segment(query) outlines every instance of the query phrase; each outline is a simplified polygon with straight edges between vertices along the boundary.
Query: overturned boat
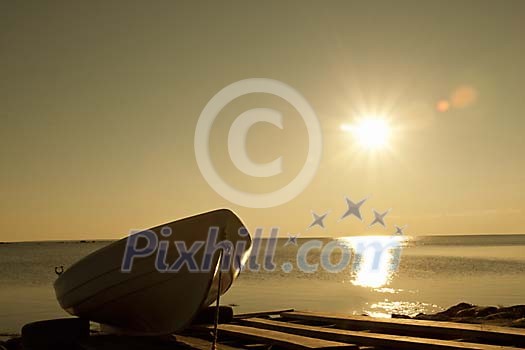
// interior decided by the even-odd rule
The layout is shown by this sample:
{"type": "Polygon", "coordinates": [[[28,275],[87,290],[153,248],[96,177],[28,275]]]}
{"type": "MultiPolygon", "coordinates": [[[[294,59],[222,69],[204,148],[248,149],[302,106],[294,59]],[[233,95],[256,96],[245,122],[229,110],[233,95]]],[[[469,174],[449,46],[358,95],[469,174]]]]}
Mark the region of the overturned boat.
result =
{"type": "Polygon", "coordinates": [[[85,257],[64,271],[54,283],[57,298],[61,306],[70,314],[97,322],[121,332],[148,335],[160,335],[179,331],[189,325],[199,312],[213,303],[217,297],[220,285],[220,295],[226,292],[240,272],[242,265],[247,258],[251,247],[251,238],[240,219],[231,210],[221,209],[187,218],[135,233],[111,244],[85,257]]]}

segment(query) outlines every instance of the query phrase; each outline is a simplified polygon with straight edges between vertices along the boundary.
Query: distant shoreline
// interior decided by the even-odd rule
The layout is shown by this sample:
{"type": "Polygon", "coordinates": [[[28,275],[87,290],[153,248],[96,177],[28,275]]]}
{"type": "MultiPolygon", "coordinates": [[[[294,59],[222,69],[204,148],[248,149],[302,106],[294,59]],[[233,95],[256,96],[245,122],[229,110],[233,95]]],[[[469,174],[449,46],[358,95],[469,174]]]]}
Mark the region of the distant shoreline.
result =
{"type": "MultiPolygon", "coordinates": [[[[525,236],[525,233],[482,233],[480,234],[434,234],[412,235],[408,235],[405,237],[414,238],[442,238],[467,237],[471,238],[480,237],[508,237],[525,236]]],[[[101,239],[86,239],[58,240],[53,239],[47,240],[40,240],[4,241],[0,241],[0,245],[6,244],[27,243],[87,243],[110,242],[116,241],[125,237],[111,239],[107,238],[101,239]]],[[[332,237],[333,236],[306,236],[298,235],[298,239],[333,239],[347,237],[386,236],[387,237],[392,235],[386,234],[382,235],[372,234],[367,235],[352,235],[332,237]]],[[[277,239],[287,239],[287,236],[281,236],[277,239]]],[[[268,237],[263,237],[263,239],[270,238],[268,237]]]]}

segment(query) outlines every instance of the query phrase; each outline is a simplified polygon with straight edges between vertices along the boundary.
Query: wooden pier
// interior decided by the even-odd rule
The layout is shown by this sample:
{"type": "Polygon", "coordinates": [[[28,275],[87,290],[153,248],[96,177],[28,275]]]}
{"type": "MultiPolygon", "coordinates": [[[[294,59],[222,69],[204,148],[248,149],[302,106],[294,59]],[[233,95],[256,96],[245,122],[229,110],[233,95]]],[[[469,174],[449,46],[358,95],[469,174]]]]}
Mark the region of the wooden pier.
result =
{"type": "MultiPolygon", "coordinates": [[[[487,325],[393,318],[376,318],[365,316],[353,316],[289,310],[253,313],[224,317],[218,327],[218,340],[217,349],[222,350],[249,349],[249,350],[310,349],[401,350],[405,349],[456,350],[525,350],[525,329],[487,325]]],[[[0,344],[0,349],[15,350],[63,349],[92,350],[166,350],[183,349],[208,350],[212,349],[213,325],[205,324],[195,325],[187,329],[182,333],[159,337],[120,336],[95,331],[77,339],[69,334],[63,334],[63,329],[55,326],[53,334],[35,328],[31,333],[26,328],[26,338],[14,338],[0,344]]],[[[58,322],[50,320],[46,325],[50,328],[58,322]]]]}
{"type": "MultiPolygon", "coordinates": [[[[467,350],[525,349],[525,329],[473,324],[403,319],[374,318],[366,316],[351,316],[289,310],[236,315],[231,323],[218,325],[219,344],[217,348],[226,350],[241,349],[365,349],[421,349],[444,350],[456,349],[467,350]]],[[[211,346],[211,326],[194,326],[183,334],[175,335],[176,342],[185,348],[192,349],[209,350],[211,346]]]]}

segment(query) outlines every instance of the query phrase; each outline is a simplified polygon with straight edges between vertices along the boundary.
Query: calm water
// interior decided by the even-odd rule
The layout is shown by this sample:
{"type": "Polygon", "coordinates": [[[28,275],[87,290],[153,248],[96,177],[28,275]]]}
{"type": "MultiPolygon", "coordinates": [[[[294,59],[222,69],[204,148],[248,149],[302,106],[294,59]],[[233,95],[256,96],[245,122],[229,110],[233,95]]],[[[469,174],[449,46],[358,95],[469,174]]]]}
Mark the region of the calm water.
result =
{"type": "MultiPolygon", "coordinates": [[[[396,270],[392,265],[394,250],[387,250],[381,257],[378,269],[368,270],[366,254],[359,265],[352,265],[355,259],[343,270],[337,273],[331,273],[322,269],[310,274],[302,272],[295,268],[291,273],[284,273],[280,267],[284,262],[294,262],[298,247],[291,244],[285,246],[286,240],[279,240],[275,261],[278,268],[273,272],[244,272],[223,299],[224,304],[235,304],[236,313],[285,308],[289,308],[386,316],[392,313],[415,314],[419,312],[434,312],[461,301],[479,304],[504,305],[525,303],[525,235],[486,235],[481,236],[442,236],[406,238],[402,244],[400,264],[396,270]]],[[[66,316],[56,302],[52,285],[55,278],[54,267],[58,265],[68,266],[81,257],[108,244],[108,242],[81,243],[77,242],[33,242],[0,245],[0,334],[18,333],[23,324],[34,320],[66,316]]],[[[362,238],[341,238],[337,241],[350,249],[362,238]]],[[[314,251],[307,257],[310,263],[319,262],[319,251],[314,251]]],[[[375,241],[391,240],[386,238],[367,238],[375,241]]],[[[335,252],[332,257],[336,263],[340,257],[335,252]]],[[[299,246],[305,243],[306,239],[298,239],[299,246]]],[[[332,239],[323,239],[322,243],[326,245],[332,239]]]]}

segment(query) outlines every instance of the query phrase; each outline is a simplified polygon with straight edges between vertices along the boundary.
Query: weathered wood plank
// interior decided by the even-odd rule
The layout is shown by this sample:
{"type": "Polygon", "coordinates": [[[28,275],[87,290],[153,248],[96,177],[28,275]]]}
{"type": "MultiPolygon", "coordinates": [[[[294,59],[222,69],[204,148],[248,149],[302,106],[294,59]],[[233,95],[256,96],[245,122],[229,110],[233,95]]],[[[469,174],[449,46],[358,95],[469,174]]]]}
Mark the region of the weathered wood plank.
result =
{"type": "MultiPolygon", "coordinates": [[[[336,349],[340,350],[347,349],[359,349],[355,344],[347,344],[339,342],[312,338],[308,337],[271,330],[259,329],[240,325],[228,324],[222,324],[218,326],[219,331],[219,335],[224,334],[240,338],[276,345],[283,348],[290,349],[306,350],[307,349],[336,349]]],[[[207,327],[208,329],[212,329],[212,327],[207,327]]]]}
{"type": "MultiPolygon", "coordinates": [[[[209,341],[202,339],[188,336],[176,335],[175,338],[178,344],[181,344],[186,347],[191,349],[202,350],[210,350],[212,343],[209,341]]],[[[232,347],[228,345],[217,343],[217,350],[237,350],[241,348],[232,347]]]]}
{"type": "Polygon", "coordinates": [[[84,350],[167,350],[180,349],[172,338],[142,337],[109,335],[98,335],[96,336],[91,336],[76,342],[74,348],[84,350]]]}
{"type": "Polygon", "coordinates": [[[310,326],[273,320],[251,318],[242,320],[241,323],[252,327],[273,330],[321,339],[327,339],[335,341],[385,348],[408,349],[449,350],[518,350],[516,348],[482,344],[458,342],[456,341],[421,338],[397,335],[372,333],[368,332],[334,329],[315,326],[310,326]]]}
{"type": "Polygon", "coordinates": [[[440,339],[473,339],[479,341],[495,344],[521,346],[525,346],[525,330],[498,326],[444,322],[419,320],[405,319],[390,319],[374,318],[366,316],[351,316],[312,312],[285,312],[280,315],[286,319],[323,322],[334,324],[338,327],[345,329],[355,330],[366,329],[376,332],[425,337],[429,338],[432,337],[440,339]]]}
{"type": "Polygon", "coordinates": [[[285,312],[293,312],[296,310],[292,309],[286,309],[282,310],[274,310],[262,312],[257,312],[240,314],[234,315],[234,319],[252,318],[256,317],[260,317],[274,315],[278,315],[285,312]]]}

